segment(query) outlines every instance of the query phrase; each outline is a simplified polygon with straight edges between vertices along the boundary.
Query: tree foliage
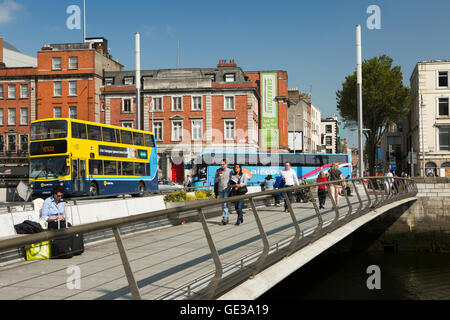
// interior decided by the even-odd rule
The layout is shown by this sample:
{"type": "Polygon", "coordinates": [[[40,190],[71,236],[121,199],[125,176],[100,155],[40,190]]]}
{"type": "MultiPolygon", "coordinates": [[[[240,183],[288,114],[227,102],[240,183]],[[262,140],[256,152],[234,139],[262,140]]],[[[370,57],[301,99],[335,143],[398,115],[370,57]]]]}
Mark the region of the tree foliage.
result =
{"type": "MultiPolygon", "coordinates": [[[[363,127],[370,130],[363,133],[366,137],[366,152],[368,156],[369,164],[369,168],[372,175],[375,174],[375,160],[376,150],[382,136],[387,129],[388,125],[392,123],[397,123],[409,113],[410,89],[402,85],[403,77],[400,66],[393,66],[393,59],[386,55],[363,61],[362,68],[363,78],[362,85],[363,107],[363,127]]],[[[351,75],[347,76],[342,86],[342,90],[337,91],[337,107],[341,117],[346,124],[345,127],[357,127],[357,79],[356,72],[351,75]]]]}

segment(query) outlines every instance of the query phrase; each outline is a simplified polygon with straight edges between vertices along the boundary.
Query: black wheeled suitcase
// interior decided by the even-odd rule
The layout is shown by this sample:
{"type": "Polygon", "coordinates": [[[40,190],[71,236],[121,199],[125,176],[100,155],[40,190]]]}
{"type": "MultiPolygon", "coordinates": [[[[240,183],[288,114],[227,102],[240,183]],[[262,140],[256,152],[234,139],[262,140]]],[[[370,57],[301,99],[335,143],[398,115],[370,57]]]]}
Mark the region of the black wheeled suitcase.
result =
{"type": "Polygon", "coordinates": [[[73,242],[72,251],[73,255],[81,255],[84,251],[84,239],[83,234],[75,234],[73,237],[73,242]]]}
{"type": "MultiPolygon", "coordinates": [[[[73,257],[73,245],[74,243],[73,236],[69,236],[69,237],[60,238],[58,239],[54,239],[50,241],[51,251],[51,259],[68,259],[73,257]]],[[[60,220],[58,220],[58,230],[60,230],[60,220]]],[[[68,223],[64,225],[69,225],[69,223],[68,223]]]]}

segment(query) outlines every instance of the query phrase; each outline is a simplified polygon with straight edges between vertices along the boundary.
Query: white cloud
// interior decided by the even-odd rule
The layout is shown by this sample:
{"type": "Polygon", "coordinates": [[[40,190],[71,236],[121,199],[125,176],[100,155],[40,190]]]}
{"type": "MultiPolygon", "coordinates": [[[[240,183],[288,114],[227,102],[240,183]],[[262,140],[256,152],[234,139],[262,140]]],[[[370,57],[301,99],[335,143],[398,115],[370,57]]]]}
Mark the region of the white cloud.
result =
{"type": "Polygon", "coordinates": [[[0,5],[0,23],[7,23],[11,22],[14,18],[13,16],[15,12],[16,12],[20,9],[20,5],[15,2],[16,1],[10,0],[4,0],[0,5]]]}

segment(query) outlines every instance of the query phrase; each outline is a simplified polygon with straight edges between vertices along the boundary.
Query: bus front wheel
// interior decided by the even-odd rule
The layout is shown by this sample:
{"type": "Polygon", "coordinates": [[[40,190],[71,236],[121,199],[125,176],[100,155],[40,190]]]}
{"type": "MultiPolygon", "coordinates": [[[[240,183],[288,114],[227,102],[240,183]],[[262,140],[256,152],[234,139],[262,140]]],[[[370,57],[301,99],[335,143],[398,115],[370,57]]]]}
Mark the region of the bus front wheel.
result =
{"type": "Polygon", "coordinates": [[[89,195],[91,196],[95,196],[99,195],[98,187],[96,183],[95,182],[91,182],[89,188],[89,195]]]}

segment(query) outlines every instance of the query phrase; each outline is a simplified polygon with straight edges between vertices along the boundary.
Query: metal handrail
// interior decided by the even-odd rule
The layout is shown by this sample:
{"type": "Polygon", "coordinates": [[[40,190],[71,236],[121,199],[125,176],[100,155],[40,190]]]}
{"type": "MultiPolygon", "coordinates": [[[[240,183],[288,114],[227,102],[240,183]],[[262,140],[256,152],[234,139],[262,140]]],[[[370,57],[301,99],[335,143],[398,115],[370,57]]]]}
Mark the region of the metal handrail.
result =
{"type": "MultiPolygon", "coordinates": [[[[196,295],[201,298],[212,298],[222,281],[223,267],[201,209],[239,200],[250,200],[252,210],[255,216],[257,225],[264,244],[263,252],[254,265],[248,268],[249,276],[261,270],[266,260],[270,263],[269,259],[272,255],[268,254],[269,248],[263,227],[258,217],[258,213],[254,204],[253,199],[258,197],[269,196],[281,193],[285,195],[286,202],[291,215],[296,232],[293,239],[284,252],[280,253],[283,257],[297,250],[306,242],[303,232],[301,233],[290,202],[287,196],[289,192],[294,192],[305,188],[310,192],[312,188],[324,185],[328,188],[328,195],[331,200],[336,215],[331,224],[325,227],[328,232],[369,211],[369,206],[375,208],[395,200],[417,195],[416,181],[405,178],[397,178],[398,182],[405,186],[401,189],[390,185],[390,177],[365,177],[294,186],[285,188],[252,193],[221,199],[206,200],[199,203],[188,203],[183,207],[170,208],[141,214],[75,226],[60,230],[49,230],[39,233],[0,241],[0,251],[18,248],[31,244],[77,234],[81,234],[109,229],[113,230],[132,293],[133,299],[140,299],[139,290],[137,286],[124,249],[120,239],[119,228],[129,225],[175,214],[196,211],[200,218],[216,268],[215,275],[205,290],[196,295]],[[354,215],[350,209],[343,219],[340,219],[339,209],[330,193],[329,185],[347,183],[353,183],[360,204],[354,215]],[[386,199],[379,199],[374,186],[374,182],[378,184],[378,180],[388,184],[391,192],[386,199]],[[355,183],[361,183],[369,203],[367,207],[362,210],[363,202],[355,183]],[[371,186],[376,200],[373,204],[365,182],[367,180],[371,186]]],[[[320,223],[312,234],[314,239],[318,238],[323,227],[319,211],[316,204],[314,207],[320,223]]]]}

